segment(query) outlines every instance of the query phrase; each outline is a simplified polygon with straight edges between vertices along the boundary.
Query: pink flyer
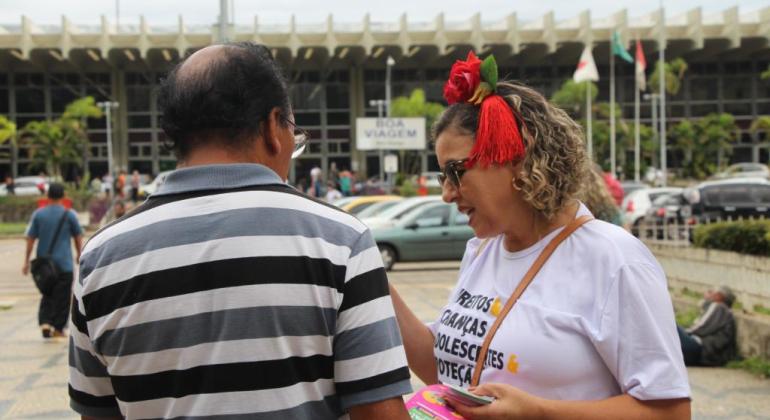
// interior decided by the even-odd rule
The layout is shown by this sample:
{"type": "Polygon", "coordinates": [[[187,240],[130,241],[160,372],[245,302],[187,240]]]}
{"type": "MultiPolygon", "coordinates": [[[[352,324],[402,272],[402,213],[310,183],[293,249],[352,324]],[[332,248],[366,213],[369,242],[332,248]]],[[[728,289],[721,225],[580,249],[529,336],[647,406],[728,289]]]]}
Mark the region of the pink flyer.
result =
{"type": "Polygon", "coordinates": [[[464,419],[461,415],[453,411],[451,407],[447,405],[444,395],[447,391],[447,387],[440,384],[425,387],[421,389],[410,399],[406,402],[406,407],[412,420],[453,420],[464,419]]]}

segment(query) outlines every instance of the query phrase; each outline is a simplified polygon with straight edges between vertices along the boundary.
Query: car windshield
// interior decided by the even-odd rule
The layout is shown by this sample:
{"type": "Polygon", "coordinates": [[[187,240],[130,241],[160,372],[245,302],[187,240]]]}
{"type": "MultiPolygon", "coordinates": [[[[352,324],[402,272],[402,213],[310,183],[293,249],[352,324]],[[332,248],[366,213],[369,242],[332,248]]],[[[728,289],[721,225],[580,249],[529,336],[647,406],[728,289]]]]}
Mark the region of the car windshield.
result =
{"type": "Polygon", "coordinates": [[[435,201],[439,201],[440,197],[436,196],[435,200],[422,198],[414,199],[406,199],[401,201],[397,204],[386,210],[377,216],[377,217],[390,220],[398,220],[414,208],[423,204],[435,201]]]}
{"type": "Polygon", "coordinates": [[[357,216],[360,219],[368,217],[375,217],[380,215],[387,210],[394,206],[398,204],[402,200],[389,200],[387,201],[379,202],[374,204],[358,213],[357,216]]]}

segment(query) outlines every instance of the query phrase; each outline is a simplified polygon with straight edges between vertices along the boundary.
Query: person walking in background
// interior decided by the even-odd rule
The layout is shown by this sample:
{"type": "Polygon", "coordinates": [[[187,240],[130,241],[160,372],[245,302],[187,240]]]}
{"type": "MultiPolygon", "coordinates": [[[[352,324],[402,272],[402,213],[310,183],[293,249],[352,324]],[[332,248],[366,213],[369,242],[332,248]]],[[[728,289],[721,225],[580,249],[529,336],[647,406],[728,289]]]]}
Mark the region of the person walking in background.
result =
{"type": "Polygon", "coordinates": [[[115,181],[115,190],[116,196],[121,198],[121,199],[125,197],[125,188],[127,181],[127,174],[125,170],[121,170],[118,176],[115,181]]]}
{"type": "Polygon", "coordinates": [[[308,135],[297,127],[289,100],[289,89],[268,48],[249,43],[207,46],[179,63],[162,83],[158,99],[164,130],[182,166],[168,175],[156,192],[121,219],[94,235],[85,246],[74,294],[70,389],[71,406],[82,416],[140,418],[338,419],[348,414],[352,420],[408,419],[401,395],[411,392],[409,373],[379,251],[368,228],[346,212],[308,197],[286,183],[294,155],[303,149],[308,135]]]}
{"type": "Polygon", "coordinates": [[[586,177],[581,186],[578,197],[596,218],[620,226],[623,224],[621,211],[616,202],[611,195],[608,185],[598,165],[593,165],[592,168],[586,171],[586,177]]]}
{"type": "Polygon", "coordinates": [[[624,196],[624,190],[622,185],[618,179],[612,173],[608,172],[603,172],[600,167],[596,165],[595,171],[597,171],[603,179],[609,191],[611,196],[614,200],[617,206],[621,206],[624,196]]]}
{"type": "Polygon", "coordinates": [[[352,195],[352,190],[353,178],[351,172],[346,169],[348,168],[343,168],[339,175],[339,180],[340,192],[346,197],[352,195]]]}
{"type": "Polygon", "coordinates": [[[64,330],[67,323],[70,305],[70,295],[73,278],[73,266],[71,240],[73,240],[76,252],[76,260],[79,259],[82,246],[82,230],[74,212],[66,209],[62,204],[64,197],[64,185],[57,183],[51,183],[48,189],[48,205],[35,211],[32,215],[26,231],[26,249],[22,271],[25,276],[30,273],[30,259],[33,247],[37,241],[36,254],[38,258],[47,254],[50,248],[50,256],[58,270],[58,276],[49,295],[42,295],[38,315],[38,321],[44,338],[65,336],[64,330]]]}
{"type": "Polygon", "coordinates": [[[335,185],[333,182],[329,181],[327,184],[327,191],[325,196],[326,202],[331,203],[339,199],[343,196],[340,191],[336,189],[335,185]]]}
{"type": "Polygon", "coordinates": [[[723,366],[737,357],[736,324],[731,308],[736,298],[729,287],[724,285],[714,290],[709,290],[704,293],[704,299],[701,304],[702,312],[689,328],[677,327],[682,347],[685,364],[689,366],[723,366]]]}
{"type": "Polygon", "coordinates": [[[312,197],[323,198],[322,172],[321,167],[315,166],[311,169],[310,174],[311,184],[308,192],[312,197]]]}
{"type": "Polygon", "coordinates": [[[107,172],[102,178],[102,187],[106,196],[106,197],[110,198],[113,194],[115,185],[115,178],[111,173],[107,172]]]}
{"type": "Polygon", "coordinates": [[[8,195],[15,195],[15,184],[12,176],[6,176],[5,180],[5,184],[6,190],[8,195]]]}
{"type": "Polygon", "coordinates": [[[130,184],[131,191],[130,193],[132,202],[135,203],[139,200],[139,192],[141,181],[140,175],[138,170],[134,170],[131,175],[130,184]]]}

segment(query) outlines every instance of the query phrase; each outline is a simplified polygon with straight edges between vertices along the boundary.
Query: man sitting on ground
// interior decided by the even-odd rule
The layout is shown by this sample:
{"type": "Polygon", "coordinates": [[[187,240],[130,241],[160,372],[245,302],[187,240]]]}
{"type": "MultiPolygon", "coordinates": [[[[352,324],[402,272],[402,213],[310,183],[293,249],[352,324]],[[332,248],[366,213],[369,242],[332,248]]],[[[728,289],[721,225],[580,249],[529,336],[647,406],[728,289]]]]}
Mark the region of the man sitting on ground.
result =
{"type": "Polygon", "coordinates": [[[736,297],[728,286],[722,286],[715,290],[710,290],[705,293],[702,305],[703,313],[694,321],[693,325],[686,329],[678,327],[679,335],[686,366],[723,366],[737,355],[736,340],[736,324],[731,308],[736,297]]]}

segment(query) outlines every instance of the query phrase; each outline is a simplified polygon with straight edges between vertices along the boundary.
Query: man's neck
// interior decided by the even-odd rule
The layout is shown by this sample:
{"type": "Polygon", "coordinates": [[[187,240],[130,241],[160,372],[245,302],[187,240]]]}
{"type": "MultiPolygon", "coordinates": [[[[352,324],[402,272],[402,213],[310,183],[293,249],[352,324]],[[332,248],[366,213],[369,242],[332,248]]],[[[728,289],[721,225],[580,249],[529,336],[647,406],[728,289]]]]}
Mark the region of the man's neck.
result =
{"type": "Polygon", "coordinates": [[[219,148],[208,148],[204,149],[200,149],[190,153],[180,164],[180,166],[188,167],[218,164],[254,163],[258,163],[248,153],[238,154],[219,148]]]}

